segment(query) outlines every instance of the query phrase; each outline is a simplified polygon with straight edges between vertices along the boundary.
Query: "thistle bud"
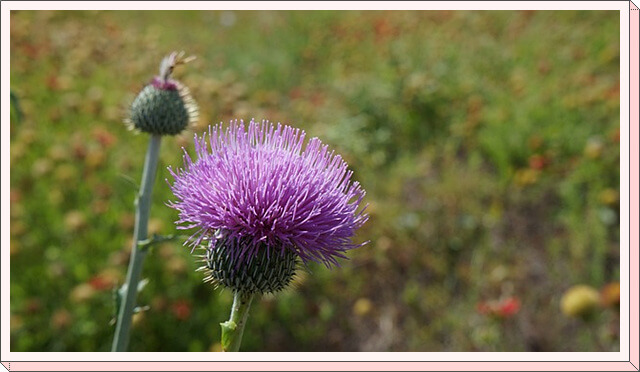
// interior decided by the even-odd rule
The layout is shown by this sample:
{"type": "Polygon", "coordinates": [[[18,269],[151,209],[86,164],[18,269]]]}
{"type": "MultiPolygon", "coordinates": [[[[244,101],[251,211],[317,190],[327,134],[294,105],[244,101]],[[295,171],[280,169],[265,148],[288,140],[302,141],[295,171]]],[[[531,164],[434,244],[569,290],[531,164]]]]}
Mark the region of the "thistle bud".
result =
{"type": "Polygon", "coordinates": [[[150,83],[144,87],[132,103],[130,111],[130,117],[127,121],[128,126],[132,129],[156,135],[176,135],[197,121],[198,113],[197,105],[191,96],[188,88],[170,77],[175,66],[186,63],[194,58],[183,58],[183,53],[173,53],[163,59],[160,65],[160,74],[152,79],[150,83]]]}
{"type": "Polygon", "coordinates": [[[287,287],[293,279],[297,264],[297,254],[287,249],[280,251],[268,246],[259,247],[256,253],[247,257],[242,257],[237,254],[239,242],[232,239],[221,238],[210,242],[205,254],[204,259],[208,280],[228,288],[238,293],[251,294],[255,293],[264,294],[277,292],[287,287]]]}

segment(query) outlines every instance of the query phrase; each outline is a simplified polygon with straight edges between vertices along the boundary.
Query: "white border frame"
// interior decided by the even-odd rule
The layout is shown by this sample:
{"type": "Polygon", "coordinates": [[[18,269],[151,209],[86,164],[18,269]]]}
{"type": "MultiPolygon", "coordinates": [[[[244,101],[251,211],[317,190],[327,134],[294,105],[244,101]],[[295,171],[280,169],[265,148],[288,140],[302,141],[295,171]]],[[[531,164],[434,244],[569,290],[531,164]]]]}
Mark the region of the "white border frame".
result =
{"type": "Polygon", "coordinates": [[[134,10],[152,8],[156,10],[188,9],[199,10],[232,9],[311,10],[321,9],[348,10],[359,9],[458,10],[620,10],[620,119],[621,127],[620,234],[621,238],[620,267],[621,298],[620,311],[621,326],[620,333],[620,352],[602,352],[598,353],[582,352],[540,352],[536,353],[520,352],[477,353],[463,352],[412,352],[376,353],[363,352],[327,353],[242,353],[178,352],[174,353],[134,352],[123,353],[91,352],[84,353],[76,352],[57,353],[53,352],[9,352],[9,250],[10,240],[8,232],[9,220],[9,208],[2,208],[0,215],[2,228],[1,245],[1,293],[0,319],[3,331],[0,336],[0,352],[3,360],[20,361],[244,361],[459,361],[629,361],[629,265],[629,236],[629,126],[622,123],[629,123],[629,1],[567,1],[479,2],[471,1],[449,2],[444,1],[430,2],[351,2],[284,2],[280,1],[270,2],[141,2],[137,1],[125,2],[71,2],[67,1],[51,2],[22,2],[4,1],[2,5],[1,21],[2,41],[2,84],[1,169],[2,173],[1,194],[2,206],[9,205],[10,190],[9,177],[9,115],[10,68],[9,63],[10,10],[44,10],[51,9],[70,10],[93,9],[134,10]]]}

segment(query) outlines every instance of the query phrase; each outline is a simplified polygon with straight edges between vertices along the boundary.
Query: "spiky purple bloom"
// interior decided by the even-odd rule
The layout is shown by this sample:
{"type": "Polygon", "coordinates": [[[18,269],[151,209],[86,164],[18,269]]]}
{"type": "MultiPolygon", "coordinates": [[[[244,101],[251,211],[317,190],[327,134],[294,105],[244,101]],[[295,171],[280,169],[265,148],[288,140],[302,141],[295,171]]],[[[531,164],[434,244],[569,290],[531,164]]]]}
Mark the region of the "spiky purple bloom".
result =
{"type": "Polygon", "coordinates": [[[361,205],[365,192],[357,181],[351,181],[352,172],[343,158],[331,151],[317,138],[312,138],[303,146],[306,135],[302,130],[265,121],[258,123],[252,120],[246,128],[243,122],[233,122],[225,129],[218,125],[209,128],[209,138],[195,136],[196,161],[185,152],[183,169],[169,170],[174,179],[171,188],[177,200],[168,204],[179,211],[179,229],[199,228],[189,241],[196,248],[204,239],[211,240],[208,247],[213,247],[223,238],[232,262],[241,263],[270,252],[280,253],[280,257],[293,251],[303,262],[316,261],[331,266],[349,250],[365,244],[354,244],[351,240],[357,229],[367,221],[368,217],[361,205]]]}

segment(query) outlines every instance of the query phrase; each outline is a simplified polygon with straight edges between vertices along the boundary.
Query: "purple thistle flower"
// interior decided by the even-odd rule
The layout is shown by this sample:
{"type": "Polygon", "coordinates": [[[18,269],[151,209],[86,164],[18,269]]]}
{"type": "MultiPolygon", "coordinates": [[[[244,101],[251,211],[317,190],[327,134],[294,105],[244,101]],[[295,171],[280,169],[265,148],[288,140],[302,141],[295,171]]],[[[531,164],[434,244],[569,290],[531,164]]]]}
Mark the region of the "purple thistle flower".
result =
{"type": "Polygon", "coordinates": [[[189,240],[195,249],[204,240],[209,240],[209,253],[222,242],[226,247],[226,254],[231,255],[230,261],[238,265],[264,259],[264,254],[284,257],[293,253],[304,262],[323,262],[327,267],[337,263],[337,258],[344,258],[346,251],[366,244],[354,244],[351,240],[357,229],[367,221],[368,216],[360,206],[365,193],[358,182],[350,180],[353,172],[348,170],[346,162],[316,138],[311,138],[303,149],[306,132],[287,126],[277,125],[264,121],[260,124],[252,120],[246,129],[243,122],[232,122],[225,131],[220,125],[209,127],[209,136],[195,137],[196,161],[185,152],[183,169],[169,170],[174,179],[171,188],[177,200],[168,204],[179,211],[178,229],[199,228],[189,240]]]}

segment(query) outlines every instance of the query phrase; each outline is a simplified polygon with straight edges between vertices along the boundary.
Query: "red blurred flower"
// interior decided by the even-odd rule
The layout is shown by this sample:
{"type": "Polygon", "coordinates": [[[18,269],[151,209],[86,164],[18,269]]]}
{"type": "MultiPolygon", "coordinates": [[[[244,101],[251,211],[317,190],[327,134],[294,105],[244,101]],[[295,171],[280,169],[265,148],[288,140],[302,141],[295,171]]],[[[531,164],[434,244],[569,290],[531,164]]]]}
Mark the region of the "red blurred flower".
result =
{"type": "Polygon", "coordinates": [[[36,298],[31,298],[26,302],[25,307],[25,312],[29,314],[32,314],[37,313],[41,310],[42,306],[42,304],[40,300],[36,298]]]}
{"type": "Polygon", "coordinates": [[[490,313],[491,311],[491,306],[486,302],[481,302],[477,304],[476,307],[477,312],[483,315],[486,315],[490,313]]]}
{"type": "Polygon", "coordinates": [[[505,299],[499,300],[487,301],[481,302],[476,305],[476,309],[480,314],[485,315],[491,316],[504,319],[509,318],[513,316],[519,312],[521,305],[520,299],[514,297],[510,297],[505,299]]]}
{"type": "Polygon", "coordinates": [[[393,25],[389,22],[387,18],[383,17],[373,21],[373,28],[375,33],[376,41],[377,42],[385,41],[384,40],[397,34],[397,33],[393,25]]]}
{"type": "Polygon", "coordinates": [[[521,304],[518,298],[510,297],[500,302],[497,310],[497,314],[502,318],[506,318],[510,317],[514,315],[519,311],[521,304]]]}
{"type": "Polygon", "coordinates": [[[84,159],[87,155],[88,151],[85,145],[77,142],[72,145],[73,151],[73,153],[76,159],[84,159]]]}
{"type": "Polygon", "coordinates": [[[178,300],[171,305],[171,310],[178,320],[185,320],[189,318],[191,311],[191,305],[185,300],[178,300]]]}
{"type": "Polygon", "coordinates": [[[290,99],[295,100],[301,98],[303,95],[303,90],[299,87],[293,87],[289,93],[289,95],[290,99]]]}
{"type": "Polygon", "coordinates": [[[93,132],[94,137],[103,148],[107,148],[112,146],[116,141],[116,137],[114,135],[102,128],[96,128],[93,132]]]}
{"type": "Polygon", "coordinates": [[[544,168],[547,164],[547,160],[543,155],[535,154],[529,157],[529,165],[531,169],[540,170],[544,168]]]}
{"type": "Polygon", "coordinates": [[[96,275],[89,280],[89,285],[95,290],[106,290],[112,288],[112,284],[114,284],[108,279],[101,275],[96,275]]]}
{"type": "Polygon", "coordinates": [[[56,74],[51,74],[46,78],[45,82],[46,86],[52,91],[56,91],[59,90],[60,86],[58,78],[56,74]]]}

